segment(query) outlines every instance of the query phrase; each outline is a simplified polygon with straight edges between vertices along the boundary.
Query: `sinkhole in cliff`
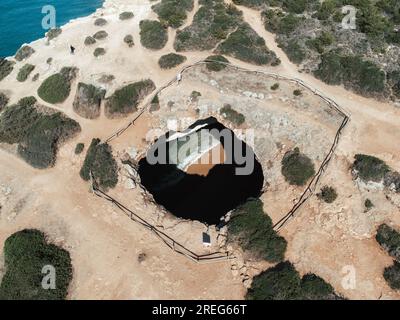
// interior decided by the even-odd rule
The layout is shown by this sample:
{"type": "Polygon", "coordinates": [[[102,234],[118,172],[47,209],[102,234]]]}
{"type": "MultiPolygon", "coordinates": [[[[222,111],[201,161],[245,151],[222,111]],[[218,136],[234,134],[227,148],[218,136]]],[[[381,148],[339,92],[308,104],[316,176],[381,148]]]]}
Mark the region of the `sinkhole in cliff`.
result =
{"type": "Polygon", "coordinates": [[[156,202],[164,207],[175,216],[186,219],[197,220],[209,225],[218,224],[225,214],[250,198],[260,196],[264,180],[262,168],[250,146],[240,139],[229,129],[212,117],[197,121],[182,132],[169,131],[158,139],[151,147],[144,158],[139,161],[139,173],[142,184],[153,196],[156,202]]]}

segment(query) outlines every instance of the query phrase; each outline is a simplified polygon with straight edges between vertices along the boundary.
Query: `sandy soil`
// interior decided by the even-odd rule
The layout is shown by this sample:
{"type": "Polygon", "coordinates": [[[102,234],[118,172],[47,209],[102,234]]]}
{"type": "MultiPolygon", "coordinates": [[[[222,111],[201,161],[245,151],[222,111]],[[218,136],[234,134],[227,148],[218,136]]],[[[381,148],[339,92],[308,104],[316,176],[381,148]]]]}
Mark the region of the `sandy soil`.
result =
{"type": "MultiPolygon", "coordinates": [[[[70,290],[69,299],[153,299],[157,298],[176,299],[240,299],[246,293],[237,272],[229,263],[197,265],[182,257],[174,254],[151,234],[125,217],[116,209],[89,192],[89,186],[80,179],[78,173],[84,157],[74,155],[75,144],[83,141],[87,147],[93,137],[105,138],[126,123],[126,119],[107,120],[104,116],[97,120],[84,120],[72,111],[73,93],[66,102],[55,106],[43,104],[64,112],[82,125],[82,133],[60,149],[56,167],[43,171],[35,170],[8,152],[0,151],[0,246],[11,233],[24,228],[39,228],[46,232],[52,240],[70,250],[74,268],[74,277],[70,290]],[[147,254],[144,262],[137,261],[140,253],[147,254]]],[[[307,74],[299,73],[275,42],[274,35],[264,30],[258,11],[240,7],[246,20],[266,41],[269,48],[276,52],[282,63],[278,68],[259,68],[230,58],[231,63],[254,70],[261,69],[303,80],[336,101],[351,114],[351,122],[345,131],[334,158],[320,184],[333,184],[339,191],[339,201],[333,206],[323,205],[314,198],[301,209],[298,216],[282,232],[289,244],[287,256],[302,273],[315,272],[333,284],[336,290],[350,298],[376,299],[381,298],[400,299],[400,294],[391,291],[382,278],[383,268],[391,263],[391,259],[379,248],[373,237],[376,226],[384,221],[400,228],[399,208],[389,201],[382,192],[356,185],[351,178],[349,167],[355,153],[372,154],[383,159],[396,170],[400,170],[399,120],[400,110],[390,104],[364,98],[338,87],[329,86],[307,74]],[[356,269],[357,285],[351,289],[342,288],[343,268],[350,265],[356,269]],[[366,197],[372,198],[376,207],[367,214],[363,213],[362,204],[366,197]]],[[[39,85],[46,77],[58,71],[64,66],[75,65],[80,69],[78,80],[97,84],[98,77],[103,74],[114,74],[115,80],[106,87],[108,94],[124,83],[150,78],[160,87],[175,76],[177,69],[161,71],[157,63],[159,57],[172,51],[173,38],[176,31],[169,31],[169,41],[164,49],[157,51],[146,50],[140,45],[138,24],[141,19],[156,18],[150,9],[151,3],[146,0],[106,0],[105,7],[90,17],[78,19],[64,26],[62,35],[47,46],[43,39],[30,44],[37,52],[27,61],[35,65],[40,77],[36,83],[29,80],[22,84],[15,80],[18,70],[25,62],[18,63],[11,75],[1,82],[0,89],[10,94],[12,102],[36,92],[39,85]],[[84,38],[102,29],[109,33],[109,37],[93,47],[84,47],[84,38]],[[133,20],[120,22],[117,15],[124,10],[132,10],[136,16],[133,20]],[[107,55],[97,59],[91,54],[97,45],[107,49],[107,55]],[[122,40],[126,34],[133,34],[135,46],[129,49],[122,40]],[[93,25],[95,17],[105,17],[110,23],[100,28],[93,25]],[[68,53],[69,43],[77,47],[74,57],[68,53]],[[48,57],[54,58],[50,67],[46,62],[48,57]]],[[[137,124],[132,134],[122,136],[113,143],[113,148],[123,150],[133,145],[143,148],[149,143],[144,138],[150,129],[160,127],[146,114],[137,124]]],[[[188,52],[186,66],[207,57],[211,52],[188,52]]],[[[154,208],[141,206],[140,194],[129,200],[140,209],[150,214],[154,208]]],[[[279,202],[275,201],[276,210],[282,209],[279,202]]],[[[260,272],[262,267],[256,266],[254,273],[260,272]]],[[[77,80],[71,91],[76,90],[77,80]]]]}

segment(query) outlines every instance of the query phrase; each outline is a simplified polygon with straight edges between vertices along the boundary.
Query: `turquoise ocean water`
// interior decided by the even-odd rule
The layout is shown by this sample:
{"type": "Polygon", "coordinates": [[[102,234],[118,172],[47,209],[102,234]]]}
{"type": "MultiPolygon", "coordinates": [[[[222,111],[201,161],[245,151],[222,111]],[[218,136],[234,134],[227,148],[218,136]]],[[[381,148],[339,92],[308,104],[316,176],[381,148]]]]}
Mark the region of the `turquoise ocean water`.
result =
{"type": "Polygon", "coordinates": [[[55,7],[56,11],[56,23],[58,27],[63,25],[72,19],[86,16],[96,11],[96,9],[102,6],[104,0],[0,0],[0,57],[5,57],[13,55],[20,46],[24,43],[28,43],[43,37],[46,31],[42,27],[42,20],[45,14],[42,14],[42,8],[47,5],[51,5],[55,7]]]}

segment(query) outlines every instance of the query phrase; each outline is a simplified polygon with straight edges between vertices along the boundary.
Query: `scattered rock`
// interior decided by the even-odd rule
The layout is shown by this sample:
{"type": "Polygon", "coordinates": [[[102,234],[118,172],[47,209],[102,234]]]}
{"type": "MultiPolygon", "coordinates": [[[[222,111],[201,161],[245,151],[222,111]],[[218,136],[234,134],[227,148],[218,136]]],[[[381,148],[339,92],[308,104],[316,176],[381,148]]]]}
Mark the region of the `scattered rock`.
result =
{"type": "Polygon", "coordinates": [[[92,45],[96,43],[96,40],[91,36],[87,36],[84,42],[84,44],[87,46],[92,45]]]}
{"type": "Polygon", "coordinates": [[[107,24],[107,20],[103,18],[99,18],[95,20],[94,25],[97,26],[103,26],[107,24]]]}
{"type": "Polygon", "coordinates": [[[35,50],[29,46],[28,45],[24,45],[19,49],[15,55],[15,59],[18,61],[23,61],[23,60],[28,58],[33,54],[35,53],[35,50]]]}
{"type": "Polygon", "coordinates": [[[93,38],[97,40],[102,40],[108,37],[108,33],[106,31],[102,30],[97,32],[93,35],[93,38]]]}
{"type": "Polygon", "coordinates": [[[58,28],[52,28],[54,29],[50,29],[46,34],[46,38],[47,36],[48,41],[50,41],[57,37],[62,33],[62,29],[58,28]]]}

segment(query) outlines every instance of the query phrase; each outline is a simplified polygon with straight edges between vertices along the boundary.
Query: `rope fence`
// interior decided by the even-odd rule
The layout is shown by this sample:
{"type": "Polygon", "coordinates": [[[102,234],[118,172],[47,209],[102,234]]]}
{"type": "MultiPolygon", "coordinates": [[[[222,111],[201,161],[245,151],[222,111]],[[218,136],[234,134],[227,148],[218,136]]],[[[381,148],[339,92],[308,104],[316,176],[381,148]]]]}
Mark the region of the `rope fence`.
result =
{"type": "MultiPolygon", "coordinates": [[[[126,125],[107,138],[104,142],[108,143],[120,136],[136,122],[148,109],[153,99],[163,91],[176,83],[180,82],[184,73],[193,68],[199,65],[210,63],[218,63],[243,72],[259,74],[268,76],[278,80],[288,81],[296,84],[310,91],[315,95],[319,97],[342,116],[343,120],[339,128],[336,133],[333,143],[329,151],[318,170],[298,200],[287,214],[286,214],[273,226],[274,230],[279,231],[290,221],[294,218],[296,213],[299,209],[314,193],[322,175],[325,171],[332,158],[340,140],[343,131],[350,120],[350,113],[341,107],[334,101],[326,96],[321,92],[315,89],[300,79],[287,77],[273,73],[256,70],[251,70],[228,63],[210,60],[202,60],[191,65],[184,67],[176,77],[157,90],[144,105],[137,115],[126,125]]],[[[142,218],[115,199],[98,188],[94,180],[92,179],[92,190],[95,195],[112,203],[132,220],[138,223],[152,232],[173,251],[184,256],[197,263],[202,263],[222,261],[234,258],[227,252],[216,252],[208,254],[199,255],[184,246],[142,218]]]]}

